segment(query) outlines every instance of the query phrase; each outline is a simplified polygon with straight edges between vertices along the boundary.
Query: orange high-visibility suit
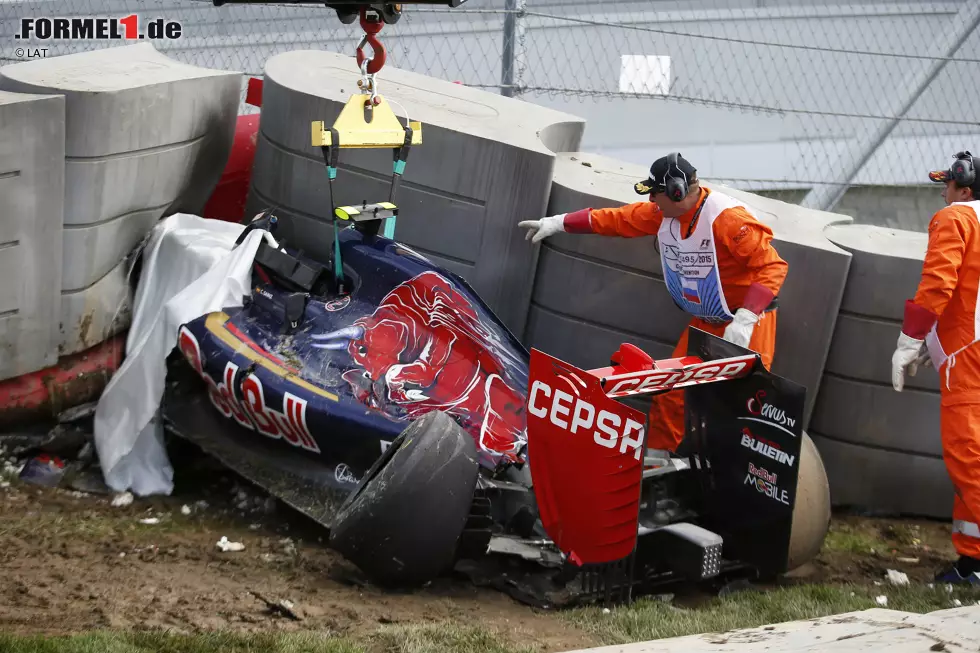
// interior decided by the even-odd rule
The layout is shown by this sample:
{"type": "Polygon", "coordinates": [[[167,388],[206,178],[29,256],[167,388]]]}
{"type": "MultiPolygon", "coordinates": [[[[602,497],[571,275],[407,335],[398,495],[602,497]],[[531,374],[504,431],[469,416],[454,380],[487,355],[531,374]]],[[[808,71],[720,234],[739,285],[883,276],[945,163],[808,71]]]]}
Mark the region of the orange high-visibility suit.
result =
{"type": "MultiPolygon", "coordinates": [[[[711,227],[721,288],[730,313],[742,306],[761,317],[753,331],[748,347],[759,354],[766,369],[770,369],[775,351],[776,313],[772,303],[779,292],[788,270],[788,264],[780,257],[771,243],[773,231],[740,206],[731,206],[716,213],[711,227]]],[[[659,234],[665,218],[657,204],[651,201],[642,201],[617,208],[585,209],[567,215],[565,219],[566,230],[572,233],[591,233],[632,238],[659,234]]],[[[649,448],[675,451],[684,436],[683,392],[671,392],[653,397],[650,415],[650,427],[647,440],[649,448]]],[[[700,209],[712,191],[701,186],[699,201],[692,210],[676,219],[682,235],[698,227],[694,216],[701,220],[700,209]]],[[[722,338],[727,324],[710,323],[695,317],[688,324],[722,338]]],[[[675,357],[687,355],[687,327],[672,352],[675,357]]],[[[732,199],[728,204],[738,204],[732,199]]]]}
{"type": "Polygon", "coordinates": [[[941,389],[940,426],[944,460],[955,491],[953,510],[953,544],[960,555],[980,559],[980,424],[980,345],[972,346],[980,337],[980,315],[977,310],[980,277],[980,201],[952,204],[938,211],[930,221],[928,247],[923,266],[922,277],[914,298],[907,303],[902,331],[913,338],[926,341],[932,363],[939,373],[941,389]]]}

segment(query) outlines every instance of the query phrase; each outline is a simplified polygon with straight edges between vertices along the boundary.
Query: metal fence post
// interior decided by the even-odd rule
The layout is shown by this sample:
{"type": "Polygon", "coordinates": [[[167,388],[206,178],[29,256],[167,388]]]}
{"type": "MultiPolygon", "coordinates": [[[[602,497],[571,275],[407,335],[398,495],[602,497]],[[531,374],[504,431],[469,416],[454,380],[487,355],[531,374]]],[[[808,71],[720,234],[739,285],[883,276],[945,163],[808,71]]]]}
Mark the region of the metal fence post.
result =
{"type": "Polygon", "coordinates": [[[505,5],[506,10],[503,33],[501,93],[507,97],[513,97],[521,93],[520,88],[523,84],[523,78],[526,64],[525,57],[525,37],[526,27],[525,22],[526,0],[506,0],[505,5]]]}

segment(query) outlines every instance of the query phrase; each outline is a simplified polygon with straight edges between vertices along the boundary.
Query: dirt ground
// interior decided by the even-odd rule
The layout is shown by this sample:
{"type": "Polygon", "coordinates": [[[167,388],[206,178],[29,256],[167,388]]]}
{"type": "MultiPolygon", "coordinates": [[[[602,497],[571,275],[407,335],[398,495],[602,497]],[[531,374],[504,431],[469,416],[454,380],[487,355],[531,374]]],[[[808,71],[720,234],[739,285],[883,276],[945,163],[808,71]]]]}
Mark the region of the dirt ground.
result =
{"type": "Polygon", "coordinates": [[[0,494],[0,632],[19,634],[70,634],[96,629],[167,629],[181,633],[220,630],[251,632],[306,630],[356,637],[375,631],[381,624],[474,623],[512,634],[513,638],[545,651],[568,650],[593,640],[545,613],[534,611],[497,592],[479,589],[452,579],[435,583],[416,593],[398,595],[363,586],[352,566],[321,543],[322,531],[233,476],[210,470],[211,480],[206,486],[164,498],[139,499],[124,507],[113,506],[111,496],[40,487],[13,480],[0,494]],[[290,601],[299,621],[269,609],[266,602],[290,601]],[[246,545],[243,551],[220,551],[216,544],[223,537],[246,545]]]}
{"type": "MultiPolygon", "coordinates": [[[[441,581],[413,594],[394,595],[359,584],[352,567],[322,544],[322,532],[229,473],[207,465],[179,476],[173,497],[136,500],[128,506],[112,506],[112,496],[38,487],[12,478],[0,494],[0,631],[18,634],[68,634],[97,629],[167,629],[187,633],[216,629],[255,632],[309,630],[356,637],[375,631],[383,623],[474,623],[509,634],[513,639],[541,651],[561,651],[598,644],[590,634],[550,614],[525,607],[505,595],[454,580],[441,581]],[[265,600],[275,602],[289,600],[301,621],[269,609],[265,600]],[[216,545],[222,536],[245,545],[244,550],[223,552],[216,545]]],[[[887,569],[905,571],[913,581],[929,582],[936,566],[953,558],[948,524],[924,521],[869,519],[839,516],[819,558],[793,574],[790,583],[841,582],[880,583],[887,569]]]]}

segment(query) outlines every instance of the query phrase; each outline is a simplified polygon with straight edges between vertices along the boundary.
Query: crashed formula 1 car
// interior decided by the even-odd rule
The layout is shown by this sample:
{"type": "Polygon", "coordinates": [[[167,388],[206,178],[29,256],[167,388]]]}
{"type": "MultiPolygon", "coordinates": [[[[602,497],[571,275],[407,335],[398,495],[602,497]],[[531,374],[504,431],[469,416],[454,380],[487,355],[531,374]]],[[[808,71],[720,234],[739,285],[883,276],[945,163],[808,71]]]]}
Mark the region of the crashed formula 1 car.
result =
{"type": "MultiPolygon", "coordinates": [[[[801,565],[818,552],[830,522],[829,495],[820,455],[802,429],[805,389],[764,369],[757,354],[695,329],[691,330],[688,357],[657,361],[627,343],[611,354],[610,367],[586,370],[523,346],[464,281],[394,239],[395,195],[410,147],[422,143],[421,123],[400,124],[373,82],[377,69],[361,49],[366,41],[383,54],[374,36],[382,23],[378,9],[360,7],[361,23],[368,36],[357,46],[363,81],[332,127],[314,121],[311,142],[324,153],[333,222],[333,249],[328,261],[315,261],[290,245],[260,243],[253,263],[251,291],[243,305],[200,316],[182,325],[161,410],[166,427],[330,530],[329,542],[377,585],[416,587],[452,570],[538,606],[559,606],[615,595],[626,598],[675,582],[770,577],[801,565]],[[339,207],[334,203],[339,150],[345,147],[392,147],[395,151],[390,201],[339,207]],[[685,392],[687,432],[682,451],[669,455],[646,448],[646,415],[629,404],[634,398],[665,392],[685,392]]],[[[267,230],[276,238],[278,216],[267,210],[244,228],[267,230]]]]}
{"type": "MultiPolygon", "coordinates": [[[[610,367],[585,371],[537,350],[527,351],[462,279],[440,268],[409,248],[379,234],[368,219],[338,233],[343,262],[343,294],[326,268],[290,249],[261,244],[254,262],[252,295],[242,307],[205,315],[182,326],[171,373],[187,381],[170,385],[162,407],[166,426],[330,530],[330,544],[381,586],[417,586],[455,568],[536,605],[555,605],[594,598],[599,590],[633,594],[671,582],[723,578],[734,573],[765,578],[799,566],[818,552],[829,523],[829,499],[820,456],[801,428],[805,389],[764,369],[757,354],[692,328],[688,358],[655,361],[628,343],[612,355],[610,367]],[[623,402],[634,396],[668,392],[686,392],[687,432],[683,457],[646,450],[644,413],[623,402]],[[501,559],[515,561],[509,574],[500,574],[501,559]]],[[[275,231],[276,217],[268,213],[247,227],[275,231]]]]}

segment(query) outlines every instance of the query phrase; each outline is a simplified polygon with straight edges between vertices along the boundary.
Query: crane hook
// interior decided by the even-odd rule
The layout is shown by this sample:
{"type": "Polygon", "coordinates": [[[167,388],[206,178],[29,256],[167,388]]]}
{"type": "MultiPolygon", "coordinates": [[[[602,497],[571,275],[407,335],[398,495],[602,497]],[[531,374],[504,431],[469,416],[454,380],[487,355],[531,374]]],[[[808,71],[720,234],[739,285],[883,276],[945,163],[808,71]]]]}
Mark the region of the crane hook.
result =
{"type": "Polygon", "coordinates": [[[377,11],[365,6],[360,9],[360,25],[366,34],[358,45],[356,53],[358,67],[364,71],[363,63],[366,59],[370,62],[366,70],[367,74],[372,75],[378,72],[385,65],[387,55],[386,48],[377,37],[384,25],[381,15],[377,11]],[[374,55],[368,60],[363,50],[365,44],[370,44],[374,55]]]}

